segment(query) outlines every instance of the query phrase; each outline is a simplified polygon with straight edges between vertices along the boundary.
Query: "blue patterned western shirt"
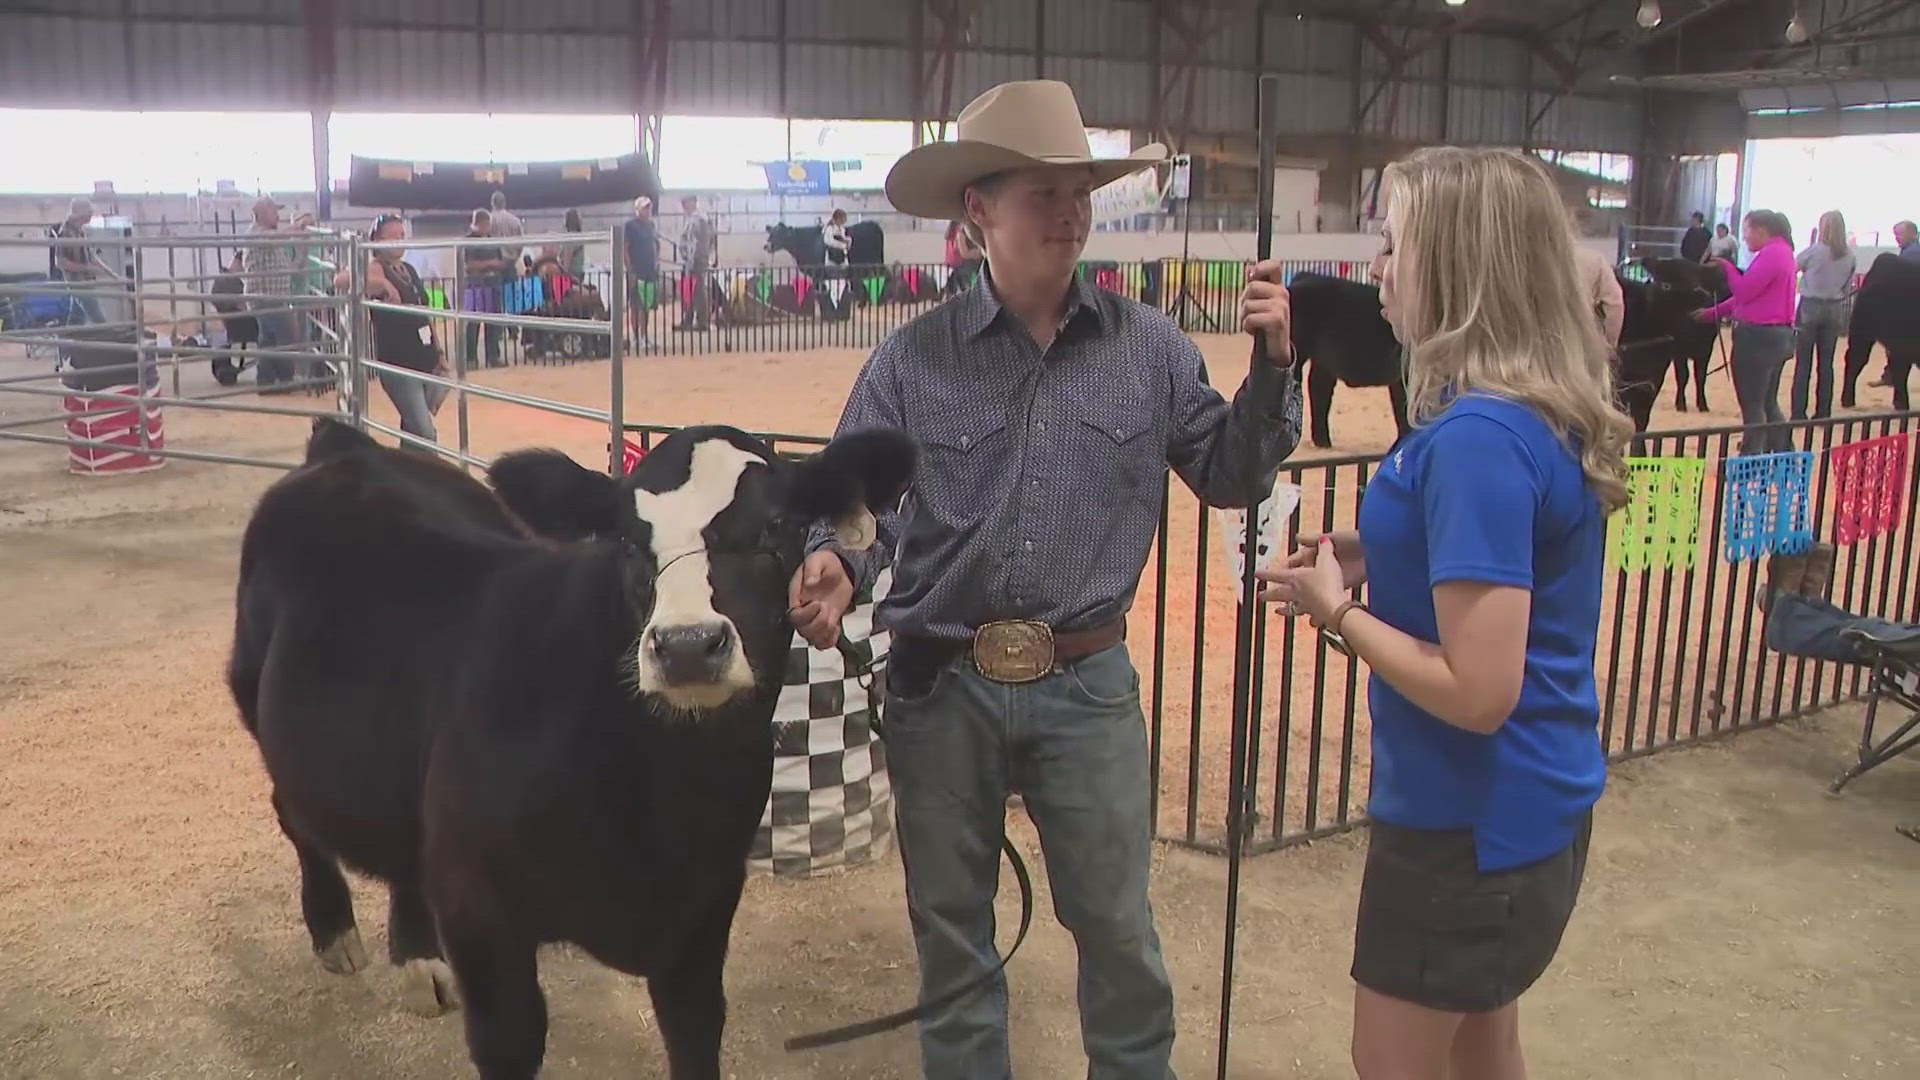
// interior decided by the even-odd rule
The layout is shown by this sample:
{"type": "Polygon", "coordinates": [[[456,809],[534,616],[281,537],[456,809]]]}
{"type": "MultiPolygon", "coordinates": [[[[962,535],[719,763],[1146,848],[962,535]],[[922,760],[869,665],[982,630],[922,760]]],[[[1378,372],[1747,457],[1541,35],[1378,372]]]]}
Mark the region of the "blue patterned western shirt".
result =
{"type": "MultiPolygon", "coordinates": [[[[877,615],[892,633],[964,641],[980,624],[1003,619],[1035,620],[1068,631],[1105,625],[1127,614],[1157,530],[1165,471],[1170,466],[1204,502],[1218,507],[1246,506],[1251,492],[1264,495],[1300,435],[1300,389],[1290,370],[1266,365],[1229,404],[1210,384],[1200,350],[1164,313],[1083,282],[1076,285],[1057,338],[1045,352],[1012,314],[1004,311],[984,276],[971,290],[898,329],[874,351],[853,388],[838,431],[888,427],[904,431],[922,447],[920,469],[898,512],[880,516],[880,541],[865,553],[840,552],[861,588],[891,562],[894,582],[877,615]]],[[[814,532],[809,549],[837,548],[824,526],[814,532]]]]}

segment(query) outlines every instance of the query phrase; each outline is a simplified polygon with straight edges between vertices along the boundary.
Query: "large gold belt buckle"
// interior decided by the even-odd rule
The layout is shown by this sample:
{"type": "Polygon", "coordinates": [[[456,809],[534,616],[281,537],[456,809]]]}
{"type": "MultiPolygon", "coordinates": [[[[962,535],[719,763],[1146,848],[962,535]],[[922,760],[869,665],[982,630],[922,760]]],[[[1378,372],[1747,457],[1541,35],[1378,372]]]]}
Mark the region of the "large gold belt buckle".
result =
{"type": "Polygon", "coordinates": [[[994,682],[1006,684],[1020,684],[1033,682],[1050,675],[1054,668],[1055,648],[1052,629],[1047,624],[1025,621],[1003,621],[983,625],[975,631],[972,653],[975,666],[984,677],[994,682]]]}

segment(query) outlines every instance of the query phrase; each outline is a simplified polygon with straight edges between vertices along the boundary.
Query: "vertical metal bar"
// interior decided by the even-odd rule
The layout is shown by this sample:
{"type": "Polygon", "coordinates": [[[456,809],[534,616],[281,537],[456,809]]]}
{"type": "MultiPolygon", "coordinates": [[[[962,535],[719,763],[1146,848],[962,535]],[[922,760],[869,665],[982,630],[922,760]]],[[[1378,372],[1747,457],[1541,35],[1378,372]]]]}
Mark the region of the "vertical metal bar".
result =
{"type": "MultiPolygon", "coordinates": [[[[1227,1080],[1229,1069],[1232,1000],[1240,873],[1249,811],[1247,782],[1254,639],[1259,502],[1270,493],[1258,489],[1260,471],[1250,460],[1246,509],[1245,554],[1236,624],[1233,731],[1229,765],[1228,878],[1218,1034],[1217,1078],[1227,1080]]],[[[1257,258],[1271,257],[1275,154],[1279,101],[1279,79],[1263,74],[1259,80],[1259,149],[1257,258]]],[[[1255,334],[1249,383],[1274,374],[1266,353],[1265,335],[1255,334]]]]}
{"type": "MultiPolygon", "coordinates": [[[[1346,657],[1346,695],[1343,707],[1338,803],[1336,813],[1336,823],[1345,825],[1350,819],[1351,788],[1355,749],[1356,719],[1359,663],[1351,657],[1346,657]]],[[[1357,525],[1360,501],[1369,481],[1368,462],[1362,461],[1355,465],[1356,486],[1355,519],[1357,525]]]]}
{"type": "MultiPolygon", "coordinates": [[[[1618,684],[1621,640],[1624,628],[1623,615],[1626,603],[1627,572],[1616,568],[1613,574],[1615,587],[1610,616],[1611,631],[1609,640],[1606,684],[1609,689],[1602,704],[1601,739],[1603,748],[1610,752],[1614,750],[1613,739],[1616,697],[1612,691],[1618,684]]],[[[1631,743],[1630,732],[1626,740],[1629,749],[1631,743]]]]}
{"type": "MultiPolygon", "coordinates": [[[[477,327],[476,344],[482,346],[484,356],[484,339],[488,329],[482,324],[468,323],[455,319],[452,323],[452,336],[451,349],[457,424],[457,447],[461,455],[461,468],[470,473],[471,467],[468,461],[470,442],[469,404],[466,390],[467,372],[470,358],[467,354],[467,340],[469,327],[477,327]]],[[[454,268],[453,289],[448,301],[450,310],[457,313],[463,310],[466,278],[465,263],[466,248],[452,247],[454,268]]]]}
{"type": "Polygon", "coordinates": [[[367,371],[362,362],[362,350],[371,352],[370,314],[364,305],[368,267],[357,237],[348,233],[342,251],[350,273],[350,293],[341,312],[342,334],[342,351],[348,356],[342,377],[343,393],[347,396],[346,408],[353,426],[363,432],[366,428],[366,410],[368,386],[367,371]]]}
{"type": "MultiPolygon", "coordinates": [[[[1902,551],[1899,561],[1900,568],[1898,594],[1910,605],[1904,610],[1896,606],[1889,612],[1889,617],[1898,621],[1920,621],[1920,597],[1910,588],[1914,569],[1916,533],[1920,533],[1920,459],[1920,440],[1909,441],[1908,488],[1906,495],[1904,521],[1904,534],[1901,541],[1902,551]]],[[[1901,433],[1911,436],[1914,429],[1915,414],[1911,413],[1901,419],[1901,433]]]]}
{"type": "Polygon", "coordinates": [[[609,380],[609,473],[617,479],[624,475],[624,408],[625,318],[628,301],[627,270],[622,231],[617,228],[610,231],[609,318],[609,380]]]}
{"type": "Polygon", "coordinates": [[[1171,473],[1162,475],[1162,495],[1156,545],[1152,673],[1153,679],[1150,702],[1150,760],[1149,817],[1155,836],[1159,834],[1159,816],[1162,780],[1167,630],[1167,587],[1169,576],[1170,502],[1171,473]]]}
{"type": "MultiPolygon", "coordinates": [[[[135,362],[134,373],[137,401],[136,429],[138,433],[138,443],[143,454],[151,450],[146,399],[148,395],[147,373],[157,357],[146,346],[146,326],[144,292],[144,251],[128,245],[122,249],[122,258],[131,262],[131,291],[128,297],[134,329],[134,341],[138,349],[133,355],[135,362]]],[[[169,291],[177,291],[178,285],[169,283],[169,291]]]]}
{"type": "Polygon", "coordinates": [[[1202,727],[1204,711],[1204,679],[1206,648],[1206,631],[1209,525],[1207,507],[1200,505],[1196,529],[1194,620],[1188,743],[1186,839],[1189,843],[1197,841],[1202,727]]]}
{"type": "MultiPolygon", "coordinates": [[[[1718,731],[1726,706],[1723,684],[1730,638],[1731,598],[1729,598],[1727,614],[1717,621],[1708,615],[1702,629],[1700,662],[1696,672],[1696,709],[1689,736],[1699,736],[1701,713],[1706,712],[1711,723],[1708,731],[1718,731]],[[1712,667],[1712,702],[1708,702],[1709,658],[1714,652],[1716,626],[1719,647],[1718,660],[1712,667]]],[[[1710,612],[1717,596],[1718,568],[1722,561],[1726,485],[1725,464],[1730,444],[1729,434],[1722,432],[1713,440],[1717,444],[1710,457],[1706,436],[1701,437],[1700,455],[1708,460],[1712,484],[1712,522],[1707,539],[1709,552],[1705,588],[1700,600],[1702,610],[1710,612]]],[[[1733,577],[1732,563],[1727,576],[1733,577]]]]}
{"type": "MultiPolygon", "coordinates": [[[[170,245],[167,249],[167,275],[170,293],[180,291],[176,266],[177,249],[170,245]]],[[[180,319],[179,314],[178,298],[169,300],[170,335],[177,337],[180,319]]],[[[176,397],[181,396],[181,364],[177,361],[171,365],[172,385],[172,394],[176,397]]],[[[207,283],[195,282],[195,292],[207,283]]],[[[166,218],[162,217],[162,225],[164,229],[166,218]]]]}

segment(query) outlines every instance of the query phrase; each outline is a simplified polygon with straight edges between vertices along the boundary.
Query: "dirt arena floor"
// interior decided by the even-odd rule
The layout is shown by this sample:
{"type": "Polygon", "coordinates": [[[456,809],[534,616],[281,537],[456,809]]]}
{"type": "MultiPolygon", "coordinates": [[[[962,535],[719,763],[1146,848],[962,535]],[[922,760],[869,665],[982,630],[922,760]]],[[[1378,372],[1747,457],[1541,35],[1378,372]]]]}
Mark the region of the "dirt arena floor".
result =
{"type": "MultiPolygon", "coordinates": [[[[396,1009],[394,975],[381,964],[354,979],[326,975],[310,955],[299,920],[293,855],[273,825],[257,760],[221,684],[239,531],[273,473],[180,461],[145,477],[70,478],[57,448],[0,441],[0,1077],[418,1078],[468,1075],[457,1019],[419,1020],[396,1009]]],[[[1824,786],[1850,759],[1860,714],[1848,706],[1811,719],[1620,765],[1600,809],[1586,895],[1555,968],[1529,998],[1527,1043],[1537,1076],[1577,1078],[1908,1078],[1919,1075],[1920,848],[1891,829],[1920,815],[1920,762],[1892,762],[1830,800],[1824,786]]],[[[729,1075],[742,1078],[905,1078],[915,1074],[912,1036],[898,1033],[800,1057],[781,1052],[783,1037],[895,1009],[912,999],[913,965],[896,860],[804,883],[755,879],[741,911],[730,970],[729,1075]]],[[[1231,1077],[1346,1077],[1347,960],[1364,833],[1250,860],[1244,885],[1231,1077]]],[[[634,358],[626,363],[627,415],[667,424],[722,420],[759,431],[828,431],[862,354],[824,349],[809,353],[634,358]]],[[[642,986],[559,950],[544,965],[553,1016],[548,1076],[665,1076],[642,986]]],[[[1155,872],[1156,906],[1179,996],[1181,1075],[1212,1075],[1226,863],[1167,846],[1155,872]]],[[[1016,1058],[1023,1077],[1079,1076],[1070,941],[1043,912],[1032,941],[1013,967],[1016,1058]]],[[[1176,828],[1185,800],[1197,538],[1176,531],[1168,593],[1169,645],[1163,827],[1176,828]]],[[[1210,552],[1199,774],[1203,801],[1218,799],[1232,595],[1215,552],[1210,552]]],[[[298,420],[170,410],[166,427],[173,446],[293,459],[304,432],[298,420]]],[[[476,453],[547,443],[597,462],[608,440],[595,426],[475,400],[469,418],[476,453]]],[[[1335,454],[1378,452],[1391,440],[1384,391],[1341,391],[1334,418],[1335,454]]],[[[492,372],[498,386],[603,407],[605,364],[492,372]]],[[[1243,340],[1205,338],[1216,383],[1235,386],[1244,370],[1243,340]]],[[[1343,740],[1337,705],[1298,744],[1336,762],[1343,740]]],[[[380,953],[384,904],[376,887],[357,892],[370,951],[380,953]]],[[[1716,375],[1711,423],[1732,421],[1732,389],[1716,375]]],[[[51,409],[0,394],[0,422],[51,409]]],[[[1038,869],[1033,833],[1015,811],[1012,824],[1038,869]]],[[[1693,426],[1668,400],[1656,423],[1693,426]]],[[[1187,521],[1198,511],[1178,492],[1170,513],[1187,521]]],[[[203,371],[187,371],[188,393],[211,388],[203,371]]],[[[6,354],[0,377],[34,369],[6,354]]],[[[445,441],[456,432],[453,405],[440,414],[445,441]]],[[[1298,706],[1305,672],[1287,692],[1298,706]]]]}

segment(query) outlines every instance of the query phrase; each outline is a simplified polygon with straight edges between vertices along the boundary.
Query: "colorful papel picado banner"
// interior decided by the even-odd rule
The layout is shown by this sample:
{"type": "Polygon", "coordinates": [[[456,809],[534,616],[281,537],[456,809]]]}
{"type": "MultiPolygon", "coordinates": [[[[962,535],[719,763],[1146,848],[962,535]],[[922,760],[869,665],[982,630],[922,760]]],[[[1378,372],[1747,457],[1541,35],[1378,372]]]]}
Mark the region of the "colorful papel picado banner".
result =
{"type": "Polygon", "coordinates": [[[1737,457],[1726,460],[1725,544],[1728,561],[1741,562],[1773,554],[1797,554],[1813,542],[1810,500],[1810,482],[1815,456],[1812,452],[1795,451],[1737,457]]]}
{"type": "Polygon", "coordinates": [[[1609,548],[1616,564],[1626,572],[1660,568],[1693,568],[1699,541],[1701,499],[1706,463],[1703,459],[1675,457],[1641,457],[1628,459],[1629,504],[1609,519],[1609,548]]]}
{"type": "Polygon", "coordinates": [[[1889,533],[1899,521],[1908,481],[1910,436],[1902,434],[1845,443],[1830,449],[1830,465],[1836,482],[1835,539],[1839,544],[1850,544],[1889,533]]]}

